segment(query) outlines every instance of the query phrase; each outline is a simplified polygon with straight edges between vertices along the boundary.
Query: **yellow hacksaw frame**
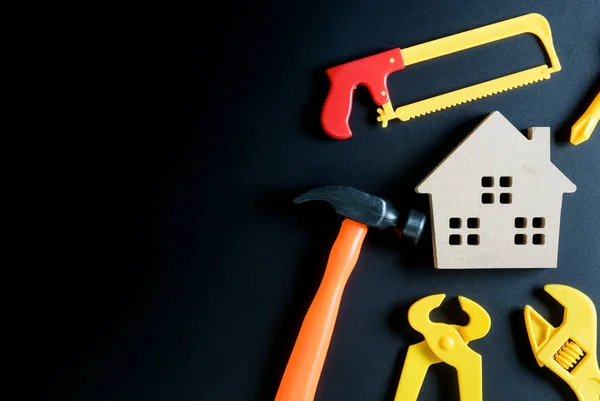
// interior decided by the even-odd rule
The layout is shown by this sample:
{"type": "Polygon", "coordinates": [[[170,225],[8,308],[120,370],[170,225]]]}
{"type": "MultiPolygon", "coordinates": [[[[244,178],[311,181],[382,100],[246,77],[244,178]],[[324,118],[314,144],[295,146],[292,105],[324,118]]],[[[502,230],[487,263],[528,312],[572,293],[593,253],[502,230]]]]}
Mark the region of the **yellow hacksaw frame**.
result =
{"type": "Polygon", "coordinates": [[[393,109],[390,100],[377,109],[379,115],[378,120],[384,128],[388,126],[388,121],[396,118],[405,121],[451,107],[539,81],[550,78],[550,74],[562,70],[553,43],[550,27],[546,18],[536,12],[503,21],[403,49],[401,51],[405,66],[411,65],[517,35],[527,33],[535,35],[540,39],[549,57],[550,66],[542,65],[430,98],[393,109]]]}

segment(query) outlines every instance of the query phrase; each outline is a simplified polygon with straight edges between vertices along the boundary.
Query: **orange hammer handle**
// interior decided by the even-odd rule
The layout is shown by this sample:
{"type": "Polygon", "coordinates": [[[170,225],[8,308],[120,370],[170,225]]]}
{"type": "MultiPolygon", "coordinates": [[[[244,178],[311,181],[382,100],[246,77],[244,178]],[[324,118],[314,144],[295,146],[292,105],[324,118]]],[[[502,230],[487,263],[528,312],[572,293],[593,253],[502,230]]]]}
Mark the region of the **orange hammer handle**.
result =
{"type": "Polygon", "coordinates": [[[278,390],[275,401],[313,401],[331,339],[343,292],[348,279],[357,261],[364,238],[367,232],[367,226],[346,218],[342,223],[340,231],[331,251],[322,282],[304,320],[278,390]]]}

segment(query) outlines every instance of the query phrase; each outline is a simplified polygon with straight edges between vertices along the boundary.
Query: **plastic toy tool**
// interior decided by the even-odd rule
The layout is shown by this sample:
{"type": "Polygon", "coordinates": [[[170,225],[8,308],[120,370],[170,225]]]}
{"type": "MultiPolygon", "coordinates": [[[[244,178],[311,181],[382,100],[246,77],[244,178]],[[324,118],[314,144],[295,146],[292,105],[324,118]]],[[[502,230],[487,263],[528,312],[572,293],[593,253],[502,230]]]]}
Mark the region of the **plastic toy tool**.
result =
{"type": "Polygon", "coordinates": [[[588,140],[591,136],[600,118],[600,92],[585,112],[572,127],[570,141],[574,145],[578,145],[588,140]]]}
{"type": "Polygon", "coordinates": [[[565,381],[575,393],[580,401],[600,401],[600,372],[597,360],[597,316],[594,304],[586,295],[575,289],[564,285],[553,284],[544,286],[545,291],[560,303],[564,308],[564,320],[560,327],[556,328],[551,325],[530,306],[525,306],[525,319],[527,331],[533,352],[538,363],[541,367],[545,366],[565,381]]]}
{"type": "Polygon", "coordinates": [[[352,136],[348,121],[351,113],[353,92],[358,85],[364,85],[368,88],[375,103],[380,107],[378,120],[385,129],[389,120],[398,119],[404,121],[447,108],[528,84],[550,78],[550,74],[560,71],[561,67],[553,44],[549,22],[541,14],[528,14],[403,49],[397,48],[331,68],[326,71],[332,83],[322,111],[321,120],[323,128],[327,134],[336,139],[346,139],[352,136]],[[550,66],[542,65],[410,104],[394,109],[391,103],[387,86],[387,78],[389,74],[411,65],[524,33],[530,33],[539,37],[549,57],[550,66]]]}
{"type": "Polygon", "coordinates": [[[416,244],[421,236],[425,222],[425,215],[415,210],[409,210],[404,220],[390,202],[382,198],[346,186],[328,185],[311,190],[294,199],[294,203],[301,203],[318,200],[325,201],[331,204],[336,212],[344,217],[338,236],[332,248],[321,284],[306,314],[280,384],[275,401],[313,401],[333,332],[344,288],[357,262],[363,241],[369,227],[381,229],[391,229],[401,234],[402,239],[416,244]]]}
{"type": "Polygon", "coordinates": [[[482,359],[480,355],[467,346],[469,342],[484,337],[489,331],[491,327],[491,319],[487,312],[478,304],[464,297],[459,297],[460,306],[470,317],[469,325],[463,326],[451,325],[432,322],[429,318],[430,312],[440,306],[445,297],[444,293],[426,297],[413,304],[409,310],[408,315],[409,322],[413,328],[423,334],[425,341],[409,347],[394,401],[416,401],[425,378],[427,370],[431,365],[444,362],[456,368],[458,375],[459,392],[461,401],[482,401],[483,394],[482,383],[482,359]]]}

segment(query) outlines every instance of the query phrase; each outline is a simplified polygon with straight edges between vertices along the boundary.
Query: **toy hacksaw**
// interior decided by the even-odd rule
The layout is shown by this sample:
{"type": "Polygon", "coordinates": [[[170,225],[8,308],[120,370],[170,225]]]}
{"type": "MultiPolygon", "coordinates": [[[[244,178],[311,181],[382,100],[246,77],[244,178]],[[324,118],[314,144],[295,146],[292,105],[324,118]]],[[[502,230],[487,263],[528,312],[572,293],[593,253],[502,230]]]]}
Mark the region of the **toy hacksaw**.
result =
{"type": "Polygon", "coordinates": [[[549,24],[545,17],[539,14],[532,13],[435,40],[403,49],[397,48],[331,68],[326,71],[331,81],[331,87],[323,108],[321,119],[322,125],[327,134],[336,139],[346,139],[352,136],[348,121],[351,113],[353,91],[359,85],[364,85],[368,88],[375,103],[380,106],[378,120],[385,129],[390,120],[397,119],[404,121],[495,94],[549,78],[551,73],[560,71],[561,67],[553,43],[549,24]],[[403,106],[394,109],[391,103],[387,86],[387,75],[411,65],[524,33],[534,34],[540,39],[550,60],[550,66],[542,65],[403,106]]]}

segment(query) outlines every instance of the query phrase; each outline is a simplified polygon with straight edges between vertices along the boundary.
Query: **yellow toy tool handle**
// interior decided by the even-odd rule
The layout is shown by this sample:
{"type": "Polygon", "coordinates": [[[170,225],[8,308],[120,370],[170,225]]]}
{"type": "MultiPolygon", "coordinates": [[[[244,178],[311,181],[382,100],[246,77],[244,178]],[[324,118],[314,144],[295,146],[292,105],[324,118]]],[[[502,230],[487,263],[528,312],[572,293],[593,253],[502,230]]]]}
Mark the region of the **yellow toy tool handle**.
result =
{"type": "Polygon", "coordinates": [[[424,341],[417,344],[411,345],[408,349],[394,401],[416,401],[429,368],[433,364],[442,362],[430,349],[426,342],[424,341]]]}
{"type": "Polygon", "coordinates": [[[600,118],[600,93],[599,93],[585,112],[572,127],[570,141],[574,145],[578,145],[588,140],[591,136],[600,118]]]}
{"type": "Polygon", "coordinates": [[[550,73],[560,71],[561,67],[552,39],[550,26],[546,18],[536,13],[532,13],[467,31],[418,45],[402,49],[402,55],[405,67],[413,64],[464,50],[510,37],[525,33],[535,34],[543,43],[551,63],[550,73]]]}
{"type": "Polygon", "coordinates": [[[457,372],[459,392],[461,401],[483,401],[483,388],[482,359],[480,355],[474,352],[472,352],[463,356],[459,365],[455,366],[457,372]]]}

